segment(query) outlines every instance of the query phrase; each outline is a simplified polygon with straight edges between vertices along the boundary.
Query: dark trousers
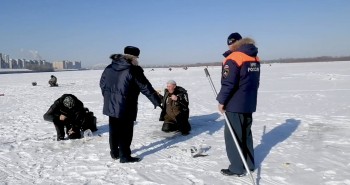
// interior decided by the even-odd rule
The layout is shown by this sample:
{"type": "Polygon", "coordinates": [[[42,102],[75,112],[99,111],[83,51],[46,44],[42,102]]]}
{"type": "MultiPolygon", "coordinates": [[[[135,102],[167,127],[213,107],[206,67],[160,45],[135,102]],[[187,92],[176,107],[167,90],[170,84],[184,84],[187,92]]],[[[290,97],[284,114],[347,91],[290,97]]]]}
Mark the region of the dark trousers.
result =
{"type": "Polygon", "coordinates": [[[77,139],[81,138],[80,130],[81,129],[77,126],[67,118],[66,120],[62,121],[58,119],[54,119],[53,121],[57,134],[57,139],[59,140],[63,140],[65,136],[65,132],[64,129],[66,126],[66,134],[67,134],[69,139],[77,139]],[[69,131],[70,130],[73,132],[69,133],[69,131]]]}
{"type": "MultiPolygon", "coordinates": [[[[175,120],[169,120],[165,119],[165,120],[162,127],[162,131],[166,132],[170,132],[179,130],[182,133],[189,133],[190,129],[191,131],[191,126],[188,120],[188,114],[184,113],[179,113],[175,118],[175,120]]],[[[166,116],[165,117],[166,119],[166,116]]]]}
{"type": "MultiPolygon", "coordinates": [[[[227,117],[234,132],[241,149],[242,153],[246,160],[248,166],[251,171],[255,169],[254,158],[253,138],[252,137],[251,127],[253,119],[252,118],[252,113],[238,113],[226,112],[227,117]]],[[[225,126],[224,135],[226,147],[227,154],[230,164],[228,169],[232,172],[237,174],[241,174],[246,173],[245,168],[235,144],[230,131],[226,122],[225,126]]]]}
{"type": "Polygon", "coordinates": [[[64,126],[65,126],[64,122],[59,120],[53,120],[54,125],[56,130],[57,136],[57,140],[63,140],[65,136],[64,126]]]}
{"type": "Polygon", "coordinates": [[[189,117],[187,113],[183,113],[184,112],[180,113],[180,114],[176,116],[176,120],[178,124],[179,131],[182,133],[188,133],[191,129],[190,122],[189,124],[188,117],[189,117]]]}
{"type": "Polygon", "coordinates": [[[133,129],[134,125],[133,120],[124,119],[112,117],[109,117],[109,142],[110,146],[111,154],[112,155],[116,157],[119,156],[121,160],[122,159],[127,159],[131,157],[131,153],[130,146],[132,141],[133,135],[133,129]]]}

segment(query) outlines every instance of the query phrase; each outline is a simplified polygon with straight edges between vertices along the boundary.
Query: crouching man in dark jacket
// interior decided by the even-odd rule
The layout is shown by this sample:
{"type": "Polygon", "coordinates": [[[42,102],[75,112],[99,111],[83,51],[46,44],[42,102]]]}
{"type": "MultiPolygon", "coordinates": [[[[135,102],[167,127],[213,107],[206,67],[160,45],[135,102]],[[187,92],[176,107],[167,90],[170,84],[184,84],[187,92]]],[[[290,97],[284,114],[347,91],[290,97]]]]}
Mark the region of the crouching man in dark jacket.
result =
{"type": "Polygon", "coordinates": [[[184,135],[188,135],[191,128],[189,121],[188,122],[189,116],[189,101],[187,92],[183,87],[177,86],[175,80],[169,80],[167,83],[167,87],[165,90],[164,96],[162,96],[162,110],[159,121],[164,121],[162,128],[162,131],[167,132],[176,131],[180,131],[184,135]]]}
{"type": "Polygon", "coordinates": [[[124,48],[124,54],[114,54],[110,56],[112,63],[106,67],[101,76],[100,85],[104,101],[103,114],[109,116],[109,134],[110,154],[113,159],[120,159],[120,163],[137,162],[141,159],[137,157],[131,157],[131,153],[130,146],[132,142],[134,122],[136,120],[138,108],[137,109],[138,99],[140,92],[146,96],[151,101],[155,107],[160,105],[161,101],[157,92],[145,76],[142,69],[138,64],[138,57],[141,51],[136,47],[128,46],[124,48]]]}
{"type": "Polygon", "coordinates": [[[51,75],[51,78],[48,82],[52,88],[53,87],[58,86],[57,81],[57,77],[56,77],[53,75],[51,75]]]}
{"type": "Polygon", "coordinates": [[[53,103],[48,110],[44,115],[44,120],[49,121],[54,123],[56,129],[57,135],[57,141],[64,140],[65,136],[65,132],[67,134],[69,139],[78,139],[82,137],[80,132],[82,128],[83,131],[89,129],[93,132],[97,130],[96,125],[96,118],[86,109],[81,101],[75,96],[71,94],[64,94],[53,103]],[[66,126],[66,132],[63,130],[66,126]]]}

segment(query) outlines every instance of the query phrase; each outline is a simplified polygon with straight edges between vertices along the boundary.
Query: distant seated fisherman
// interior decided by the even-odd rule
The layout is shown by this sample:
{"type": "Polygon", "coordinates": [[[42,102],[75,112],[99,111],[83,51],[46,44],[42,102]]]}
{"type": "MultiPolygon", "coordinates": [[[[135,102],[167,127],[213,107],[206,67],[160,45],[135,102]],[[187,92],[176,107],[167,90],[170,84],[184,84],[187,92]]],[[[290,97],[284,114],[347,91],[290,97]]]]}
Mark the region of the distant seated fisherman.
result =
{"type": "Polygon", "coordinates": [[[49,83],[51,87],[56,86],[58,86],[57,82],[57,78],[53,75],[51,75],[51,78],[48,83],[49,83]]]}
{"type": "Polygon", "coordinates": [[[177,86],[175,80],[169,80],[167,83],[167,88],[165,89],[164,96],[160,95],[162,99],[162,110],[159,121],[164,121],[162,128],[162,131],[166,132],[179,131],[184,135],[188,135],[191,128],[189,121],[188,122],[189,116],[189,101],[187,92],[183,87],[177,86]]]}
{"type": "Polygon", "coordinates": [[[49,109],[44,115],[44,120],[48,121],[53,122],[57,133],[57,141],[64,140],[65,136],[65,133],[67,134],[69,139],[77,139],[81,138],[81,131],[85,131],[85,130],[89,129],[93,132],[97,130],[96,125],[96,118],[88,109],[84,107],[83,103],[75,96],[71,94],[64,94],[59,98],[51,105],[49,109]],[[66,133],[64,130],[66,127],[66,133]]]}

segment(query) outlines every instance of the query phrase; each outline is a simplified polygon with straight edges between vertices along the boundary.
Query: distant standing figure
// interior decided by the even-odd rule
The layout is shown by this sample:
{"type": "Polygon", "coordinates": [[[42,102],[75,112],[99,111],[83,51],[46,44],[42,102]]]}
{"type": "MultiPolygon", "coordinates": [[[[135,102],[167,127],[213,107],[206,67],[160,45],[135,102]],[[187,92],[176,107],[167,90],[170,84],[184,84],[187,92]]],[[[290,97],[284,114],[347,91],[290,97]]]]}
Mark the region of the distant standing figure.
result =
{"type": "Polygon", "coordinates": [[[51,87],[56,86],[58,86],[57,82],[57,78],[53,75],[51,75],[51,78],[48,83],[49,83],[51,87]]]}
{"type": "Polygon", "coordinates": [[[247,173],[243,163],[227,125],[230,124],[235,134],[250,171],[255,171],[253,141],[251,129],[253,120],[252,113],[256,111],[258,89],[260,78],[260,64],[259,59],[257,56],[258,50],[255,45],[255,41],[249,38],[242,38],[239,33],[231,33],[227,40],[227,44],[230,49],[224,53],[225,58],[222,65],[221,89],[217,97],[219,111],[222,113],[226,113],[229,123],[225,124],[224,136],[225,140],[227,155],[230,162],[228,169],[222,169],[221,172],[224,175],[243,176],[247,173]]]}
{"type": "Polygon", "coordinates": [[[146,96],[151,101],[155,107],[160,106],[161,100],[157,92],[145,76],[142,69],[138,64],[138,57],[141,51],[136,47],[128,46],[124,48],[124,54],[114,54],[110,56],[112,63],[106,67],[102,74],[100,81],[100,86],[104,100],[103,114],[109,116],[109,134],[110,154],[113,159],[120,159],[120,163],[137,162],[141,159],[137,157],[131,157],[131,152],[130,147],[133,136],[134,121],[136,120],[138,108],[137,109],[138,99],[140,92],[146,96]]]}
{"type": "Polygon", "coordinates": [[[162,128],[162,131],[166,132],[170,132],[179,130],[182,135],[188,135],[191,128],[189,121],[188,122],[189,116],[189,101],[187,91],[183,87],[177,86],[175,80],[169,80],[167,83],[167,87],[164,92],[164,96],[162,96],[162,110],[159,121],[164,121],[162,128]]]}

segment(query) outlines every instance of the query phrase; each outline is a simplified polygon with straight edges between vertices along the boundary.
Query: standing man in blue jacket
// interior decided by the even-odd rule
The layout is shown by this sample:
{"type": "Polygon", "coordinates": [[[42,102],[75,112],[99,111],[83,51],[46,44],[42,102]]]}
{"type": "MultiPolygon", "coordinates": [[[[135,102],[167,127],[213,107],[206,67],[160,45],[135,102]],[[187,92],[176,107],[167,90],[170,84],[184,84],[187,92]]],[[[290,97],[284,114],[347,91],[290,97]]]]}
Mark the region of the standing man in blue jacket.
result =
{"type": "Polygon", "coordinates": [[[137,157],[131,157],[131,153],[130,146],[132,141],[134,122],[137,116],[137,110],[138,99],[140,92],[146,96],[151,101],[155,107],[161,105],[161,100],[157,92],[145,76],[142,69],[138,64],[138,57],[141,51],[136,47],[128,46],[124,48],[124,54],[114,54],[110,56],[112,63],[105,68],[100,80],[100,86],[104,100],[103,114],[109,116],[109,134],[110,154],[113,159],[120,159],[120,163],[137,162],[141,159],[137,157]]]}
{"type": "Polygon", "coordinates": [[[243,176],[247,173],[243,163],[227,125],[230,124],[235,134],[250,171],[254,171],[255,167],[254,160],[254,156],[253,141],[251,129],[252,121],[253,123],[252,113],[256,111],[257,100],[257,96],[260,78],[260,64],[259,59],[257,56],[258,50],[253,39],[249,38],[242,38],[240,34],[236,32],[229,35],[227,42],[229,49],[228,51],[224,53],[225,58],[222,65],[221,89],[217,97],[219,111],[226,114],[229,121],[225,126],[224,135],[227,154],[230,164],[227,169],[222,169],[221,172],[224,175],[243,176]]]}

